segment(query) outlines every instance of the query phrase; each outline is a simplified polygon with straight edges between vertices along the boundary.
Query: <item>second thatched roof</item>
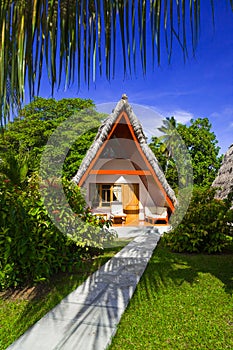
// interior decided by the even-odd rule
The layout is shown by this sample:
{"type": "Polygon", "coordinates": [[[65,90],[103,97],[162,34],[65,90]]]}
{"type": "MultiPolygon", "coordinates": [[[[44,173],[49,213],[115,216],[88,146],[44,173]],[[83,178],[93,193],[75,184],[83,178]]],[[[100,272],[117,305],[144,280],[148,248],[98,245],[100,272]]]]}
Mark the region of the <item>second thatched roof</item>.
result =
{"type": "Polygon", "coordinates": [[[217,187],[216,198],[221,199],[225,199],[232,190],[233,192],[233,143],[229,148],[224,157],[222,163],[217,176],[214,182],[213,183],[213,187],[217,187]]]}

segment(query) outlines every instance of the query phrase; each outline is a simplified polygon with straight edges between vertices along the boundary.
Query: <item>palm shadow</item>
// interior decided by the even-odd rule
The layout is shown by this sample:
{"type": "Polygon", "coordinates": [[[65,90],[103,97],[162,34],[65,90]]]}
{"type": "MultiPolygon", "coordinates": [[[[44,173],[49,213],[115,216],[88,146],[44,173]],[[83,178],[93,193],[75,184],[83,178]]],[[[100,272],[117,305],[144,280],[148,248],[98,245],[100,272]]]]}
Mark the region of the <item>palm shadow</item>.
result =
{"type": "Polygon", "coordinates": [[[151,288],[153,288],[154,292],[157,292],[160,287],[160,281],[165,288],[169,283],[168,281],[172,279],[174,286],[180,286],[182,283],[187,282],[192,285],[197,283],[199,274],[210,274],[222,282],[225,292],[231,296],[233,293],[233,251],[226,251],[221,254],[215,254],[211,255],[207,254],[191,254],[173,253],[163,246],[162,242],[159,243],[160,248],[159,252],[156,250],[153,257],[159,257],[155,259],[152,258],[147,268],[149,273],[151,288]],[[154,278],[152,271],[156,271],[154,278]],[[158,280],[155,276],[159,276],[158,280]]]}
{"type": "MultiPolygon", "coordinates": [[[[54,347],[64,349],[70,349],[74,348],[83,349],[89,348],[99,350],[105,341],[105,348],[116,331],[116,327],[133,294],[138,282],[146,267],[149,258],[151,257],[153,250],[160,238],[159,234],[152,234],[147,236],[145,242],[145,236],[139,237],[132,241],[112,258],[86,279],[83,284],[78,287],[66,297],[38,322],[13,344],[12,349],[23,348],[28,349],[28,344],[31,345],[36,341],[40,343],[40,347],[44,349],[50,349],[54,347]],[[44,333],[49,335],[43,338],[44,333]]],[[[19,323],[32,312],[29,305],[24,311],[20,318],[17,322],[19,323]]],[[[36,307],[40,308],[40,302],[36,307]]]]}

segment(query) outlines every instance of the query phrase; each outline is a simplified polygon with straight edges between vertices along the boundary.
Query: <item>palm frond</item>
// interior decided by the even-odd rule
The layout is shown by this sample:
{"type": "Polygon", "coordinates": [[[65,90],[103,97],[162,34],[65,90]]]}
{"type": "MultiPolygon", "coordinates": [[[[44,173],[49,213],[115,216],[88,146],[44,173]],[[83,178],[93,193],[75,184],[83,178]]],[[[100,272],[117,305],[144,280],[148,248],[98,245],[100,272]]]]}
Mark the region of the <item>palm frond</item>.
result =
{"type": "MultiPolygon", "coordinates": [[[[0,5],[0,82],[1,122],[6,121],[12,108],[24,99],[25,84],[28,84],[30,97],[39,92],[42,73],[46,70],[53,94],[55,86],[59,87],[64,84],[65,88],[75,81],[80,85],[82,81],[89,85],[91,80],[95,81],[97,75],[103,75],[110,79],[115,75],[116,57],[122,57],[124,74],[132,75],[132,63],[135,73],[140,64],[145,75],[149,58],[160,65],[163,40],[167,49],[168,61],[170,62],[175,39],[179,43],[185,58],[190,44],[194,53],[199,36],[201,0],[104,0],[1,0],[0,5]],[[148,48],[149,41],[152,49],[148,48]],[[191,43],[188,41],[191,34],[191,43]],[[148,52],[152,52],[151,57],[148,52]]],[[[212,10],[214,15],[214,0],[209,0],[212,10]]],[[[230,5],[233,11],[233,0],[226,0],[230,5]]]]}

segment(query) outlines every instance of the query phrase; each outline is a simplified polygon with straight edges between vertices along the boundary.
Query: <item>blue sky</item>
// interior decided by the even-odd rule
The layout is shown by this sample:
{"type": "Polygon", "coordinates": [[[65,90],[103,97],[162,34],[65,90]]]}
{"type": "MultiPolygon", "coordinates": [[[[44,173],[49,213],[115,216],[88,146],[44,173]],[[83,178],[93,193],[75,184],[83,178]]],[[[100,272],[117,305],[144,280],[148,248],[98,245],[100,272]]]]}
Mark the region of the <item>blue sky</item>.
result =
{"type": "MultiPolygon", "coordinates": [[[[201,21],[200,36],[195,57],[193,57],[190,49],[188,60],[184,64],[182,53],[178,45],[174,45],[172,60],[169,66],[164,52],[162,56],[161,65],[153,70],[148,63],[147,76],[143,77],[142,72],[138,71],[136,76],[124,77],[120,60],[118,61],[115,79],[109,82],[104,78],[98,77],[95,83],[91,84],[89,89],[83,83],[79,91],[73,86],[65,91],[61,88],[53,96],[58,99],[73,97],[89,98],[93,100],[100,110],[110,112],[123,93],[127,94],[136,114],[142,122],[146,132],[155,133],[158,126],[158,120],[166,117],[175,116],[178,121],[185,123],[192,118],[208,117],[212,125],[212,130],[216,135],[221,149],[221,153],[225,153],[228,148],[233,142],[233,26],[233,14],[227,1],[223,0],[215,1],[215,31],[213,27],[209,2],[205,0],[201,2],[201,21]]],[[[46,97],[51,97],[48,85],[43,81],[39,96],[46,97]]]]}

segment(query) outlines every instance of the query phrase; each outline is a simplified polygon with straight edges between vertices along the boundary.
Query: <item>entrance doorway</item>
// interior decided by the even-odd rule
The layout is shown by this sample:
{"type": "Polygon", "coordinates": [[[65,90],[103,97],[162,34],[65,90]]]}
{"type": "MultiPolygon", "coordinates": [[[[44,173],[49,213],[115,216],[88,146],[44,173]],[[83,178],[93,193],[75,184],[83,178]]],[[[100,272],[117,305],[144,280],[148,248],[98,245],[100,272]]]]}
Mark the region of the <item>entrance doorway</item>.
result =
{"type": "Polygon", "coordinates": [[[127,213],[127,223],[131,221],[135,221],[138,220],[139,214],[139,184],[122,184],[122,196],[123,210],[126,215],[127,213]]]}

